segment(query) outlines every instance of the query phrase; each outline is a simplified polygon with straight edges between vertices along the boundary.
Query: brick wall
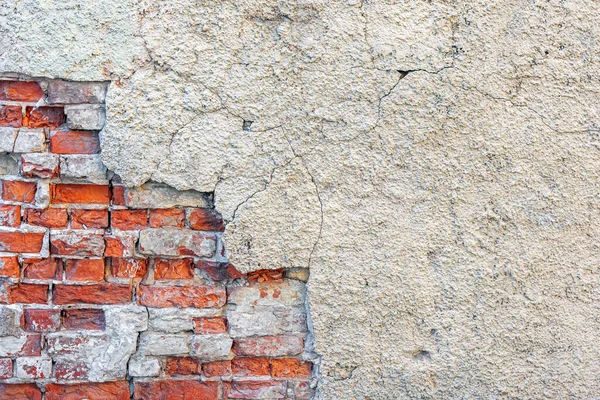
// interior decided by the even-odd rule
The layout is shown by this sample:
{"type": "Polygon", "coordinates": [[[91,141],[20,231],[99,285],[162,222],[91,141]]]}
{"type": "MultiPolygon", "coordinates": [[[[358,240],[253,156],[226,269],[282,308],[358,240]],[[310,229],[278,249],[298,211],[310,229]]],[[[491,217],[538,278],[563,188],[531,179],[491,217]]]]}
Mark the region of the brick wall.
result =
{"type": "Polygon", "coordinates": [[[305,306],[307,270],[276,270],[242,274],[227,262],[221,236],[225,224],[214,209],[211,194],[178,190],[152,182],[137,188],[127,188],[101,163],[99,135],[105,120],[106,82],[80,83],[51,80],[24,81],[0,79],[0,399],[268,399],[309,399],[313,396],[311,353],[306,347],[308,337],[305,306]]]}

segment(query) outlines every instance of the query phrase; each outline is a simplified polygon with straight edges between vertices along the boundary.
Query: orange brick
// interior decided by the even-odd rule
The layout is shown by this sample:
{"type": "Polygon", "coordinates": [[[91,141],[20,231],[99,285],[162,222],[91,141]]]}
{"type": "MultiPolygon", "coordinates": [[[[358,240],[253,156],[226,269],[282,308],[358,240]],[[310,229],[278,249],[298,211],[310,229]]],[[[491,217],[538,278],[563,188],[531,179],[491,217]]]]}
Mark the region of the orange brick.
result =
{"type": "Polygon", "coordinates": [[[154,264],[154,275],[155,279],[191,279],[194,277],[193,268],[193,259],[185,258],[187,259],[174,259],[170,260],[166,259],[155,259],[154,264]]]}
{"type": "Polygon", "coordinates": [[[19,284],[8,286],[8,295],[10,303],[39,304],[46,304],[48,301],[48,285],[28,284],[19,284]]]}
{"type": "Polygon", "coordinates": [[[108,210],[95,210],[73,209],[71,212],[71,228],[77,229],[104,228],[108,227],[108,210]]]}
{"type": "Polygon", "coordinates": [[[20,253],[39,253],[42,248],[44,236],[44,233],[18,232],[0,232],[0,251],[4,251],[20,253]]]}
{"type": "Polygon", "coordinates": [[[0,106],[0,126],[5,127],[13,127],[18,128],[22,126],[22,106],[0,106]]]}
{"type": "Polygon", "coordinates": [[[129,383],[126,381],[115,381],[111,382],[96,383],[60,384],[49,383],[46,387],[46,400],[78,400],[82,399],[97,400],[130,400],[130,394],[129,383]]]}
{"type": "Polygon", "coordinates": [[[111,272],[114,277],[121,278],[143,278],[146,274],[148,270],[148,259],[134,259],[112,258],[111,261],[111,272]]]}
{"type": "Polygon", "coordinates": [[[234,358],[232,361],[232,372],[234,376],[270,376],[270,363],[268,358],[234,358]]]}
{"type": "Polygon", "coordinates": [[[21,400],[42,400],[42,393],[40,389],[34,383],[20,384],[16,384],[0,383],[0,399],[21,400]]]}
{"type": "Polygon", "coordinates": [[[25,116],[23,119],[23,125],[32,128],[48,128],[55,129],[62,125],[66,120],[63,107],[35,107],[27,106],[25,116]]]}
{"type": "Polygon", "coordinates": [[[111,227],[116,228],[122,230],[137,230],[146,228],[148,224],[148,215],[146,210],[115,210],[111,212],[111,227]]]}
{"type": "Polygon", "coordinates": [[[155,286],[140,285],[138,288],[138,302],[142,305],[152,307],[188,307],[205,308],[220,307],[225,304],[225,291],[223,287],[209,286],[177,287],[178,286],[163,286],[159,287],[155,286]]]}
{"type": "Polygon", "coordinates": [[[0,277],[13,277],[18,278],[20,275],[20,267],[17,256],[13,257],[0,257],[0,277]]]}
{"type": "Polygon", "coordinates": [[[203,364],[203,370],[206,377],[210,377],[229,376],[232,374],[231,365],[231,361],[218,361],[210,362],[203,364]]]}
{"type": "Polygon", "coordinates": [[[272,376],[280,378],[310,378],[312,371],[312,364],[308,362],[304,362],[301,360],[293,358],[287,358],[283,359],[272,359],[272,376]]]}
{"type": "Polygon", "coordinates": [[[283,282],[284,274],[284,269],[278,269],[274,270],[259,270],[247,273],[249,283],[264,283],[268,282],[279,283],[283,282]]]}
{"type": "Polygon", "coordinates": [[[15,227],[19,226],[21,221],[21,206],[5,205],[0,205],[0,226],[4,226],[15,227]]]}
{"type": "Polygon", "coordinates": [[[25,278],[34,279],[60,279],[62,274],[61,263],[59,259],[49,258],[43,259],[23,259],[23,274],[25,278]]]}
{"type": "Polygon", "coordinates": [[[17,81],[0,81],[0,100],[31,102],[36,102],[44,96],[44,93],[39,84],[35,82],[17,81]]]}
{"type": "Polygon", "coordinates": [[[199,359],[190,357],[167,357],[165,367],[165,373],[169,375],[200,375],[202,371],[201,370],[201,363],[199,359]]]}
{"type": "Polygon", "coordinates": [[[56,131],[50,138],[50,152],[57,154],[95,154],[100,153],[100,143],[98,133],[87,131],[56,131]]]}
{"type": "Polygon", "coordinates": [[[88,259],[74,260],[70,259],[65,261],[65,279],[72,281],[104,281],[104,259],[88,259]]]}
{"type": "Polygon", "coordinates": [[[112,189],[112,204],[115,205],[125,206],[125,191],[123,186],[113,186],[112,189]]]}
{"type": "Polygon", "coordinates": [[[175,227],[184,228],[185,211],[181,209],[173,208],[171,209],[158,209],[150,210],[150,228],[171,227],[175,227]]]}
{"type": "Polygon", "coordinates": [[[62,209],[48,209],[42,210],[30,209],[25,210],[25,219],[28,224],[46,227],[49,228],[63,228],[67,226],[68,220],[68,216],[66,210],[62,209]]]}
{"type": "Polygon", "coordinates": [[[105,257],[133,257],[135,250],[135,237],[128,235],[105,235],[104,237],[106,246],[105,251],[105,257]]]}
{"type": "Polygon", "coordinates": [[[20,202],[32,203],[34,200],[37,186],[35,182],[15,181],[11,181],[4,180],[2,183],[2,198],[7,201],[20,202]]]}
{"type": "Polygon", "coordinates": [[[75,304],[79,303],[96,304],[122,304],[130,302],[132,295],[130,285],[122,285],[105,283],[99,284],[79,286],[71,285],[55,285],[53,295],[54,304],[60,305],[65,304],[75,304]]]}
{"type": "Polygon", "coordinates": [[[195,209],[190,212],[189,219],[189,224],[190,228],[197,230],[210,231],[224,231],[224,226],[222,216],[216,211],[212,209],[195,209]]]}
{"type": "MultiPolygon", "coordinates": [[[[185,400],[215,400],[219,398],[219,388],[217,382],[200,382],[197,380],[168,380],[164,381],[152,381],[148,382],[136,381],[134,385],[134,400],[157,400],[161,399],[170,400],[174,400],[178,399],[185,400]]],[[[56,400],[51,398],[47,398],[47,400],[56,400]]]]}
{"type": "Polygon", "coordinates": [[[74,184],[50,184],[51,203],[68,203],[83,204],[87,203],[92,204],[108,204],[110,200],[110,189],[108,185],[96,185],[74,184]]]}
{"type": "Polygon", "coordinates": [[[194,319],[194,332],[198,334],[211,334],[226,333],[228,332],[226,319],[221,317],[208,317],[204,318],[198,318],[194,319]]]}

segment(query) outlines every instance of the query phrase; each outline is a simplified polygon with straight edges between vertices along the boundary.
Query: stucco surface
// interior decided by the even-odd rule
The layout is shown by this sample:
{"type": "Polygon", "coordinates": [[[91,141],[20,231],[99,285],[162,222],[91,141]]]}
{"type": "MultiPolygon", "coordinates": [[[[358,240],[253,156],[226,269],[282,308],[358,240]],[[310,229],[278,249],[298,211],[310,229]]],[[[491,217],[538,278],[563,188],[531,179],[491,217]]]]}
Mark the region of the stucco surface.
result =
{"type": "Polygon", "coordinates": [[[216,207],[229,222],[224,237],[231,261],[241,270],[310,266],[309,299],[317,355],[321,356],[319,398],[327,399],[470,398],[596,398],[600,392],[600,255],[599,251],[600,63],[600,3],[593,1],[250,1],[15,1],[0,4],[0,71],[81,80],[111,80],[107,102],[107,125],[102,134],[102,160],[130,186],[153,180],[184,189],[215,192],[216,207]]]}

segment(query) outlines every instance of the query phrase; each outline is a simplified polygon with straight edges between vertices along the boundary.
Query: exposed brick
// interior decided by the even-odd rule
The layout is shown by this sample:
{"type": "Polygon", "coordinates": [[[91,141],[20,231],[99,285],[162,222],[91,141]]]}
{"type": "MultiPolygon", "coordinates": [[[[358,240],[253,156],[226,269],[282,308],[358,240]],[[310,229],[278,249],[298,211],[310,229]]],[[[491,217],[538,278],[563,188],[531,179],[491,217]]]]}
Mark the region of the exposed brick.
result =
{"type": "Polygon", "coordinates": [[[22,125],[22,106],[0,106],[0,126],[20,128],[22,125]]]}
{"type": "Polygon", "coordinates": [[[78,229],[87,229],[98,228],[100,229],[108,227],[108,210],[95,210],[73,209],[71,212],[71,228],[78,229]]]}
{"type": "Polygon", "coordinates": [[[96,304],[122,304],[131,301],[131,289],[129,285],[110,284],[107,283],[103,284],[98,284],[81,286],[65,285],[54,285],[53,298],[54,304],[60,305],[65,304],[75,304],[79,303],[96,304]]]}
{"type": "Polygon", "coordinates": [[[55,129],[64,124],[66,119],[63,107],[34,107],[28,106],[26,109],[25,116],[23,119],[23,125],[32,128],[48,128],[55,129]]]}
{"type": "Polygon", "coordinates": [[[306,381],[300,381],[296,382],[290,382],[294,395],[294,400],[310,400],[314,397],[315,391],[310,387],[310,382],[306,381]]]}
{"type": "Polygon", "coordinates": [[[67,184],[50,184],[51,202],[54,203],[95,204],[108,204],[110,200],[110,189],[108,185],[67,184]]]}
{"type": "Polygon", "coordinates": [[[86,281],[91,282],[104,280],[104,273],[105,268],[103,259],[82,259],[80,260],[70,259],[65,261],[65,279],[72,281],[86,281]]]}
{"type": "Polygon", "coordinates": [[[115,382],[91,383],[83,383],[67,385],[49,384],[46,387],[46,400],[80,400],[84,399],[95,400],[130,400],[129,382],[125,381],[117,381],[115,382]]]}
{"type": "Polygon", "coordinates": [[[22,316],[21,323],[22,328],[26,331],[35,332],[52,332],[58,330],[60,327],[60,310],[44,309],[25,309],[22,316]]]}
{"type": "Polygon", "coordinates": [[[234,358],[231,363],[232,365],[232,372],[234,376],[270,376],[270,363],[268,358],[234,358]]]}
{"type": "Polygon", "coordinates": [[[224,231],[224,226],[222,216],[218,212],[213,209],[201,209],[200,208],[191,210],[188,217],[188,221],[190,228],[197,230],[210,231],[224,231]]]}
{"type": "Polygon", "coordinates": [[[67,213],[65,209],[55,209],[51,208],[43,210],[29,209],[25,210],[25,220],[28,224],[46,227],[49,228],[65,228],[68,223],[68,217],[67,213]]]}
{"type": "Polygon", "coordinates": [[[283,282],[284,274],[284,269],[276,269],[274,270],[259,270],[247,273],[249,283],[250,282],[253,283],[267,283],[265,282],[279,283],[283,282]]]}
{"type": "MultiPolygon", "coordinates": [[[[101,348],[110,343],[110,338],[106,335],[91,335],[87,332],[80,332],[76,333],[70,332],[59,332],[47,335],[46,345],[46,349],[49,355],[57,359],[65,358],[62,356],[69,356],[83,354],[96,348],[101,348]]],[[[76,367],[76,364],[65,365],[66,368],[72,368],[76,367]]],[[[79,360],[72,360],[76,362],[79,360]]]]}
{"type": "Polygon", "coordinates": [[[82,308],[80,309],[69,309],[63,310],[62,319],[64,328],[70,330],[104,330],[106,326],[104,310],[100,309],[90,309],[82,308]]]}
{"type": "Polygon", "coordinates": [[[150,255],[165,256],[175,256],[188,255],[208,258],[214,256],[216,249],[216,237],[211,234],[207,234],[185,229],[167,228],[162,228],[158,229],[152,228],[140,231],[139,247],[141,253],[150,255]]]}
{"type": "Polygon", "coordinates": [[[107,169],[100,159],[100,155],[96,154],[86,155],[88,154],[69,154],[60,156],[60,175],[62,179],[71,179],[80,182],[85,182],[101,184],[107,182],[107,169]]]}
{"type": "Polygon", "coordinates": [[[37,334],[26,334],[18,336],[8,336],[0,337],[0,357],[35,357],[41,355],[41,335],[36,333],[37,334]]]}
{"type": "Polygon", "coordinates": [[[4,180],[2,183],[2,199],[8,201],[19,202],[32,203],[35,198],[37,184],[34,182],[17,181],[13,181],[4,180]]]}
{"type": "Polygon", "coordinates": [[[222,317],[208,317],[204,318],[194,318],[194,332],[198,334],[210,334],[227,333],[227,326],[226,319],[222,317]]]}
{"type": "Polygon", "coordinates": [[[102,82],[72,82],[60,80],[51,80],[48,85],[48,102],[51,104],[66,104],[89,103],[103,103],[105,98],[107,85],[102,82]]]}
{"type": "Polygon", "coordinates": [[[44,233],[30,232],[19,232],[0,232],[0,251],[3,251],[19,253],[39,253],[42,248],[44,237],[44,233]]]}
{"type": "Polygon", "coordinates": [[[89,369],[85,363],[66,359],[56,359],[54,366],[54,374],[56,379],[63,380],[74,380],[72,379],[84,380],[88,378],[89,369]]]}
{"type": "Polygon", "coordinates": [[[199,359],[190,357],[167,357],[165,365],[165,373],[169,375],[200,375],[202,371],[201,370],[201,363],[199,359]]]}
{"type": "Polygon", "coordinates": [[[17,358],[15,362],[15,373],[16,377],[24,379],[46,379],[51,377],[52,371],[52,359],[46,356],[40,357],[27,357],[17,358]]]}
{"type": "Polygon", "coordinates": [[[298,336],[264,336],[262,337],[254,337],[234,340],[232,351],[238,356],[252,356],[275,357],[298,355],[303,351],[303,339],[298,336]]]}
{"type": "Polygon", "coordinates": [[[10,303],[39,304],[46,304],[48,301],[48,285],[30,284],[21,283],[19,284],[12,285],[7,288],[8,292],[8,298],[10,303]]]}
{"type": "Polygon", "coordinates": [[[57,155],[46,153],[32,153],[22,155],[21,160],[21,175],[28,178],[56,178],[59,174],[59,159],[57,155]]]}
{"type": "Polygon", "coordinates": [[[67,124],[69,129],[78,130],[100,130],[103,128],[105,121],[105,110],[103,105],[89,104],[78,104],[78,105],[65,106],[65,112],[67,116],[67,124]]]}
{"type": "Polygon", "coordinates": [[[232,279],[242,278],[246,276],[246,274],[242,274],[229,263],[225,263],[203,260],[198,260],[195,264],[195,268],[201,269],[213,280],[218,281],[232,279]]]}
{"type": "Polygon", "coordinates": [[[128,278],[132,279],[137,278],[143,278],[147,273],[149,264],[148,259],[133,259],[111,258],[111,272],[114,277],[121,278],[128,278]]]}
{"type": "Polygon", "coordinates": [[[82,131],[55,131],[50,137],[50,151],[55,154],[96,154],[100,153],[100,142],[98,132],[82,131]]]}
{"type": "Polygon", "coordinates": [[[40,389],[33,383],[23,384],[14,384],[0,383],[0,399],[5,400],[42,400],[42,393],[40,389]]]}
{"type": "Polygon", "coordinates": [[[63,233],[50,233],[50,248],[51,254],[66,256],[91,257],[102,257],[105,249],[105,244],[103,236],[98,234],[83,233],[75,231],[71,231],[63,233]]]}
{"type": "Polygon", "coordinates": [[[9,358],[0,358],[0,379],[7,379],[12,377],[13,373],[13,364],[11,359],[9,358]]]}
{"type": "Polygon", "coordinates": [[[200,382],[196,380],[170,380],[168,381],[140,382],[136,381],[134,385],[134,400],[174,399],[181,400],[214,400],[218,399],[218,382],[200,382]]]}
{"type": "Polygon", "coordinates": [[[114,205],[125,206],[125,190],[123,186],[113,186],[112,189],[112,204],[114,205]]]}
{"type": "Polygon", "coordinates": [[[30,102],[36,102],[44,96],[44,93],[38,83],[29,81],[16,81],[0,80],[0,100],[30,102]]]}
{"type": "Polygon", "coordinates": [[[111,212],[111,227],[116,228],[122,230],[137,230],[146,228],[148,224],[148,216],[146,210],[115,210],[111,212]]]}
{"type": "Polygon", "coordinates": [[[154,264],[154,278],[158,280],[165,279],[191,279],[194,277],[193,268],[193,260],[188,258],[184,259],[155,259],[154,264]]]}
{"type": "Polygon", "coordinates": [[[285,381],[236,381],[232,382],[223,382],[225,397],[231,399],[282,399],[286,398],[286,392],[287,386],[285,381]]]}
{"type": "Polygon", "coordinates": [[[184,224],[185,216],[184,210],[175,208],[169,209],[156,209],[150,210],[150,217],[149,224],[151,228],[174,227],[183,228],[184,224]]]}
{"type": "Polygon", "coordinates": [[[222,361],[214,361],[203,364],[203,368],[204,374],[207,378],[216,377],[226,377],[232,375],[231,361],[227,360],[222,361]]]}
{"type": "Polygon", "coordinates": [[[15,255],[14,257],[0,257],[0,277],[13,277],[18,278],[20,275],[20,267],[18,259],[15,255]]]}
{"type": "Polygon", "coordinates": [[[312,364],[295,358],[286,358],[282,359],[272,359],[272,376],[282,378],[310,378],[312,370],[312,364]]]}
{"type": "Polygon", "coordinates": [[[5,205],[0,205],[0,226],[4,226],[15,227],[19,226],[21,221],[21,206],[5,205]]]}
{"type": "Polygon", "coordinates": [[[48,258],[43,259],[23,259],[23,277],[31,279],[55,279],[60,280],[62,273],[61,263],[60,259],[48,258]]]}
{"type": "Polygon", "coordinates": [[[113,233],[112,235],[106,235],[104,236],[106,248],[105,251],[105,257],[122,257],[129,258],[134,256],[135,252],[135,244],[136,236],[128,233],[122,234],[113,233]]]}
{"type": "Polygon", "coordinates": [[[225,288],[208,286],[178,287],[174,286],[158,287],[154,286],[140,285],[138,288],[138,301],[140,305],[151,307],[194,307],[198,308],[217,307],[222,307],[225,303],[225,288]]]}

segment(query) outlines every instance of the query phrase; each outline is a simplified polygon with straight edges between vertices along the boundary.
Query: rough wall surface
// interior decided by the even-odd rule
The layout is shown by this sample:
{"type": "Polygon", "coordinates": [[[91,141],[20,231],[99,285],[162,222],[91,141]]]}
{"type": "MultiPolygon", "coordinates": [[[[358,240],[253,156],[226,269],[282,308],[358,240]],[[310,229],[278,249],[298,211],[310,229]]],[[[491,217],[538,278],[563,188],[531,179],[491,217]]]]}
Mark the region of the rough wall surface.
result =
{"type": "Polygon", "coordinates": [[[597,303],[599,299],[598,205],[600,53],[598,20],[600,4],[594,1],[283,1],[85,1],[19,1],[0,6],[0,71],[83,80],[111,80],[107,101],[107,125],[102,134],[102,160],[131,187],[152,179],[182,189],[214,192],[216,206],[227,222],[224,238],[232,262],[244,272],[260,268],[310,267],[309,300],[321,375],[318,396],[325,399],[468,398],[591,398],[600,393],[597,303]]]}

